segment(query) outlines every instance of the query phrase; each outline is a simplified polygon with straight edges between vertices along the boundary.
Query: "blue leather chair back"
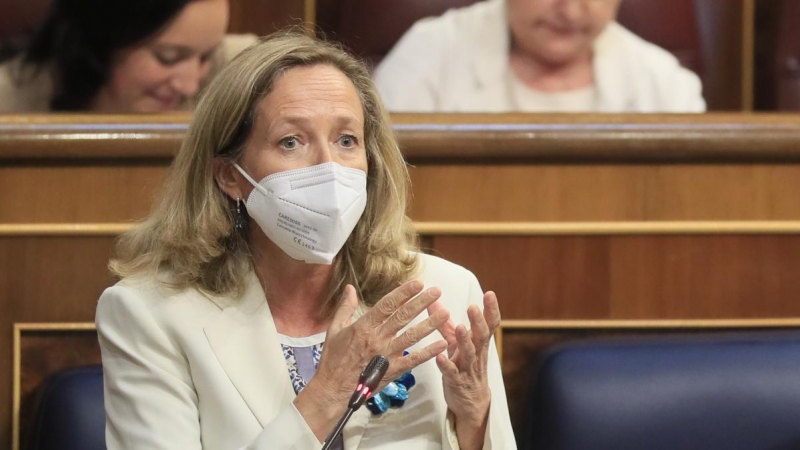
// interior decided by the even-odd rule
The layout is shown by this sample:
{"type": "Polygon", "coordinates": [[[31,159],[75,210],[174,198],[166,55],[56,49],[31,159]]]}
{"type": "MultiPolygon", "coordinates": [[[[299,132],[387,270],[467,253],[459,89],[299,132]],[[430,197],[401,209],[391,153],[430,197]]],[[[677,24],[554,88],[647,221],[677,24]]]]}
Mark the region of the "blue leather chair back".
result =
{"type": "Polygon", "coordinates": [[[105,419],[102,366],[92,366],[66,370],[52,377],[44,386],[39,398],[28,450],[105,450],[105,419]]]}
{"type": "Polygon", "coordinates": [[[523,447],[540,450],[777,450],[800,449],[800,332],[773,332],[676,338],[646,339],[638,342],[614,341],[567,344],[552,351],[542,362],[533,394],[530,433],[523,441],[523,447]]]}

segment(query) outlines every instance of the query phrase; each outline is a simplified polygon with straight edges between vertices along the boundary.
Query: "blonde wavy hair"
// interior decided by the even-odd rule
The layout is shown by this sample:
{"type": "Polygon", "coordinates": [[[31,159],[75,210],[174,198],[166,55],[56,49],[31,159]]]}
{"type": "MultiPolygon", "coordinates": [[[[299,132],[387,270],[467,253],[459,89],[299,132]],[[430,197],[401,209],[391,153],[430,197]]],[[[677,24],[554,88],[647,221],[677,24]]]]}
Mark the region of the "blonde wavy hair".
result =
{"type": "Polygon", "coordinates": [[[238,162],[256,119],[258,106],[280,76],[293,67],[327,64],[339,69],[352,81],[359,95],[365,119],[365,142],[368,164],[368,201],[363,215],[335,261],[327,298],[322,314],[330,315],[337,305],[345,284],[355,285],[361,301],[370,306],[410,277],[417,267],[416,240],[406,209],[410,183],[407,169],[392,129],[389,116],[364,65],[337,46],[296,32],[284,32],[264,38],[238,55],[215,77],[202,95],[190,124],[187,136],[173,162],[162,198],[149,217],[120,238],[110,268],[116,276],[156,275],[160,281],[177,288],[193,288],[216,295],[240,296],[244,289],[244,279],[254,266],[248,243],[249,225],[238,231],[234,229],[235,202],[219,188],[214,178],[213,165],[215,158],[221,158],[229,163],[238,162]]]}

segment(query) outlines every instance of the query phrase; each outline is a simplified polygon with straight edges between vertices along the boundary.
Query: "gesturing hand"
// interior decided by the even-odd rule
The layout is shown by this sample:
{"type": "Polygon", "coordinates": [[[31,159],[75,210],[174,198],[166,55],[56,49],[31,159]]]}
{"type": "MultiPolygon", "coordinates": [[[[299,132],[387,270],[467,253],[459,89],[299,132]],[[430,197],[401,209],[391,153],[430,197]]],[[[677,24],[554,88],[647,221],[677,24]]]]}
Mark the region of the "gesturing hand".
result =
{"type": "Polygon", "coordinates": [[[323,438],[344,409],[362,370],[374,355],[385,355],[390,361],[389,369],[378,389],[382,388],[403,373],[443,352],[448,344],[442,339],[402,357],[403,351],[413,346],[442,326],[449,318],[449,312],[441,308],[419,323],[399,333],[408,324],[441,296],[439,288],[431,288],[422,292],[424,286],[420,281],[412,280],[395,289],[374,305],[366,314],[354,321],[353,317],[358,305],[358,299],[354,288],[348,284],[344,291],[344,297],[329,326],[323,351],[317,372],[295,401],[295,405],[319,438],[323,438]],[[315,406],[320,404],[330,405],[326,415],[315,406]]]}
{"type": "MultiPolygon", "coordinates": [[[[483,298],[484,308],[482,313],[477,305],[470,305],[467,311],[470,323],[470,330],[462,324],[457,326],[448,320],[438,329],[448,342],[448,354],[439,354],[436,359],[437,365],[442,373],[445,399],[449,409],[455,416],[458,441],[461,449],[481,448],[485,434],[491,398],[487,375],[490,340],[500,323],[500,311],[495,293],[490,291],[485,293],[483,298]]],[[[428,307],[429,314],[434,315],[445,309],[441,304],[435,303],[428,307]]]]}

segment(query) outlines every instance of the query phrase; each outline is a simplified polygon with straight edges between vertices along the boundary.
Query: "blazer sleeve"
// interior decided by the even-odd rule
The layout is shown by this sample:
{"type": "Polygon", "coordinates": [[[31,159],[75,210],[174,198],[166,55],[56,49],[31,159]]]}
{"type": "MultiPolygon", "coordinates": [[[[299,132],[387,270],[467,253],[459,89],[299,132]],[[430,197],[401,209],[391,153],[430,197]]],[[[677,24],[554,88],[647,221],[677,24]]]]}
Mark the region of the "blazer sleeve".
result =
{"type": "MultiPolygon", "coordinates": [[[[100,298],[96,314],[96,321],[103,363],[106,418],[106,443],[109,450],[145,449],[160,450],[175,449],[202,450],[200,419],[197,394],[194,388],[188,362],[175,337],[170,335],[159,322],[152,300],[169,301],[161,299],[145,299],[137,290],[117,285],[106,290],[100,298]]],[[[241,449],[247,450],[288,449],[313,449],[322,446],[293,404],[288,404],[252,442],[241,449]]]]}
{"type": "MultiPolygon", "coordinates": [[[[493,336],[490,343],[488,359],[488,376],[491,393],[491,403],[486,433],[484,441],[483,450],[516,450],[516,443],[511,423],[500,363],[495,340],[493,336]]],[[[443,431],[444,435],[443,443],[446,450],[458,450],[459,446],[456,434],[456,426],[453,415],[448,412],[443,431]]],[[[483,308],[483,291],[477,279],[472,273],[468,271],[469,277],[469,304],[475,303],[483,308]]],[[[464,308],[465,312],[467,304],[464,308]]]]}

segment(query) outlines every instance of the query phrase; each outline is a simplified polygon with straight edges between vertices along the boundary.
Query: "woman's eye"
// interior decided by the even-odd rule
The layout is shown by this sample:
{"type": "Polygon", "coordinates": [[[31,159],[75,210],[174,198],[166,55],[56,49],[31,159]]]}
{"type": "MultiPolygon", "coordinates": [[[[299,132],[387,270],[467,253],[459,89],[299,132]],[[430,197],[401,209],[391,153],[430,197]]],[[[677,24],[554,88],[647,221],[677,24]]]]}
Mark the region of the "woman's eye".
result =
{"type": "Polygon", "coordinates": [[[349,148],[353,147],[357,145],[357,140],[355,136],[349,135],[344,135],[339,138],[339,143],[342,147],[349,148]]]}
{"type": "Polygon", "coordinates": [[[297,137],[293,136],[289,136],[284,138],[279,141],[279,144],[284,148],[288,150],[291,150],[296,148],[300,145],[299,144],[297,137]]]}
{"type": "Polygon", "coordinates": [[[209,62],[213,56],[213,52],[209,52],[211,53],[206,53],[201,55],[200,58],[200,62],[203,64],[209,62]]]}
{"type": "Polygon", "coordinates": [[[171,66],[179,63],[182,59],[181,55],[179,55],[172,53],[155,53],[154,55],[159,63],[165,66],[171,66]]]}

